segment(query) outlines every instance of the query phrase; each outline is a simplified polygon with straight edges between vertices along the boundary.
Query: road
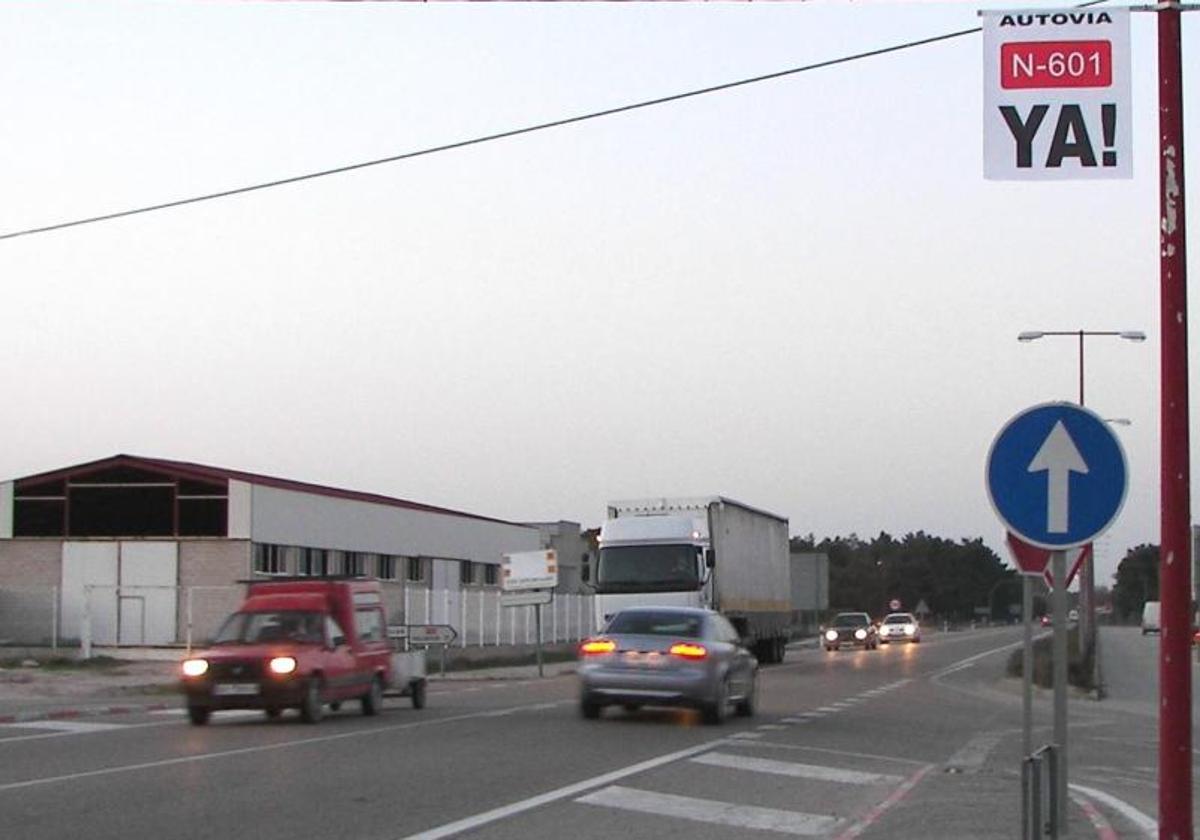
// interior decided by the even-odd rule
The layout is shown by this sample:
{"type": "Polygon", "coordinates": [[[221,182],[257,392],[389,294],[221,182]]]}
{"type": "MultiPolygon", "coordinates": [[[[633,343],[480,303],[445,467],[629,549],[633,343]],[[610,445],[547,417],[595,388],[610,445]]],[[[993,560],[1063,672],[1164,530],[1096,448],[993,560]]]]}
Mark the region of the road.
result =
{"type": "MultiPolygon", "coordinates": [[[[207,838],[400,840],[469,834],[480,838],[761,837],[783,834],[840,838],[1019,838],[1020,694],[997,680],[1020,629],[1005,629],[929,635],[921,645],[884,647],[876,651],[791,650],[784,664],[762,670],[758,716],[706,728],[691,712],[607,710],[600,721],[585,721],[578,715],[573,676],[517,681],[460,681],[435,684],[424,711],[392,698],[379,718],[365,718],[349,706],[313,727],[289,715],[274,723],[243,713],[218,713],[209,727],[191,727],[175,712],[0,727],[0,836],[19,838],[207,838]]],[[[1145,731],[1118,732],[1113,719],[1134,714],[1082,700],[1072,705],[1072,732],[1079,732],[1080,771],[1088,786],[1129,796],[1130,785],[1101,778],[1113,752],[1129,755],[1130,743],[1086,740],[1094,735],[1145,740],[1145,731]]],[[[1138,836],[1136,816],[1105,805],[1104,814],[1121,836],[1138,836]]],[[[1050,732],[1050,699],[1038,700],[1038,737],[1050,732]]],[[[1094,827],[1077,811],[1071,836],[1091,836],[1094,827]]]]}

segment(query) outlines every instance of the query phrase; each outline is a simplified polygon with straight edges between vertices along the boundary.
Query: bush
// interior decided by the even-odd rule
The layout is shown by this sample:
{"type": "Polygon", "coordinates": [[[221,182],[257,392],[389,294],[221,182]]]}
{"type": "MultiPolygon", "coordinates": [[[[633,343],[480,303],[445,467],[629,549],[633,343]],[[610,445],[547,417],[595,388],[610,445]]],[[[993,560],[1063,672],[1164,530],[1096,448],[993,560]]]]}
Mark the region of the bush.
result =
{"type": "MultiPolygon", "coordinates": [[[[1093,681],[1094,667],[1094,652],[1088,651],[1086,656],[1079,654],[1079,627],[1073,627],[1068,630],[1068,684],[1086,690],[1091,690],[1095,687],[1093,681]]],[[[1033,683],[1043,688],[1053,688],[1053,635],[1033,641],[1033,683]]],[[[1010,656],[1005,670],[1008,675],[1014,677],[1023,677],[1023,651],[1019,647],[1010,656]]]]}

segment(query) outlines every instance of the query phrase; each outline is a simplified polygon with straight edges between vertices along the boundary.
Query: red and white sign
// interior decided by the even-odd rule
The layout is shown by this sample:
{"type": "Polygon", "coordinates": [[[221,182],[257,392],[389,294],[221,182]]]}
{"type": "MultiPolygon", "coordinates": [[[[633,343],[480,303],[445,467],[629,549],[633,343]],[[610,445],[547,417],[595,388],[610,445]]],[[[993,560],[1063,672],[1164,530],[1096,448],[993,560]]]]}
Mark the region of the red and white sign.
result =
{"type": "Polygon", "coordinates": [[[900,599],[891,599],[889,603],[889,607],[892,611],[896,611],[900,610],[902,605],[900,599]]]}
{"type": "Polygon", "coordinates": [[[1107,179],[1132,177],[1132,123],[1130,81],[1130,29],[1128,8],[1079,9],[984,12],[984,173],[989,180],[1107,179]]]}
{"type": "MultiPolygon", "coordinates": [[[[1050,588],[1054,589],[1054,581],[1050,567],[1051,551],[1031,545],[1008,532],[1006,540],[1010,553],[1022,574],[1043,577],[1050,588]]],[[[1082,565],[1092,557],[1093,546],[1090,542],[1083,546],[1065,550],[1068,570],[1066,585],[1069,587],[1082,565]]]]}

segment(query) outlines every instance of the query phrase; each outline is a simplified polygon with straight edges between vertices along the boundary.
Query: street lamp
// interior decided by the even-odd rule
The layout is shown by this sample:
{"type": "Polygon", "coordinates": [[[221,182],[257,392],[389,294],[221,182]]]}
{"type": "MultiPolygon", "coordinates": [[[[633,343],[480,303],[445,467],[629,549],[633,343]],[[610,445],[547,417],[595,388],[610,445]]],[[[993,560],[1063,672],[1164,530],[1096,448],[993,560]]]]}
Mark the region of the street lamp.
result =
{"type": "Polygon", "coordinates": [[[1074,331],[1025,331],[1018,334],[1018,341],[1028,343],[1049,336],[1058,336],[1077,337],[1079,349],[1079,404],[1084,406],[1084,338],[1091,336],[1111,336],[1130,341],[1141,342],[1146,340],[1145,332],[1128,330],[1124,331],[1098,331],[1076,330],[1074,331]]]}
{"type": "MultiPolygon", "coordinates": [[[[1110,336],[1129,341],[1142,342],[1146,340],[1145,332],[1132,330],[1110,331],[1091,331],[1082,329],[1067,331],[1024,331],[1018,334],[1018,341],[1027,343],[1049,336],[1077,337],[1078,341],[1079,375],[1079,405],[1085,405],[1084,374],[1084,338],[1092,336],[1110,336]]],[[[1095,557],[1080,570],[1080,592],[1083,602],[1082,618],[1083,620],[1082,635],[1085,640],[1089,651],[1094,648],[1095,642],[1094,573],[1095,557]]],[[[1119,425],[1129,425],[1130,421],[1124,418],[1114,418],[1107,421],[1119,425]]]]}

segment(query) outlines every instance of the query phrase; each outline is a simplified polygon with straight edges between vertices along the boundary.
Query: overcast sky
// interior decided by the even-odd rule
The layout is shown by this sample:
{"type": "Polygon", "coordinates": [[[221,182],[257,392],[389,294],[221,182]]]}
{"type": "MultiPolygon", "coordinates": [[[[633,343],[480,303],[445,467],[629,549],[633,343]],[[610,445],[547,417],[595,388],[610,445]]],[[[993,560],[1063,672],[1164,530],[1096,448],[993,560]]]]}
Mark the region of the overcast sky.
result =
{"type": "MultiPolygon", "coordinates": [[[[610,498],[723,494],[789,516],[794,534],[983,536],[999,552],[1003,533],[983,490],[984,458],[999,427],[1024,406],[1077,396],[1077,349],[1071,338],[1018,344],[1017,333],[1032,329],[1145,330],[1143,345],[1101,337],[1087,342],[1087,403],[1103,416],[1131,419],[1119,429],[1132,469],[1126,509],[1101,549],[1098,582],[1105,583],[1126,547],[1158,540],[1158,235],[1154,18],[1133,15],[1134,177],[1131,181],[1016,183],[983,180],[981,38],[975,35],[625,114],[252,194],[0,243],[5,435],[0,477],[12,478],[123,452],[199,462],[380,493],[516,520],[568,519],[596,526],[610,498]]],[[[417,150],[978,26],[975,4],[801,4],[24,2],[0,1],[1,233],[137,207],[417,150]]],[[[1198,21],[1185,18],[1185,72],[1196,79],[1198,21]]],[[[1200,136],[1193,106],[1187,136],[1200,136]]]]}

